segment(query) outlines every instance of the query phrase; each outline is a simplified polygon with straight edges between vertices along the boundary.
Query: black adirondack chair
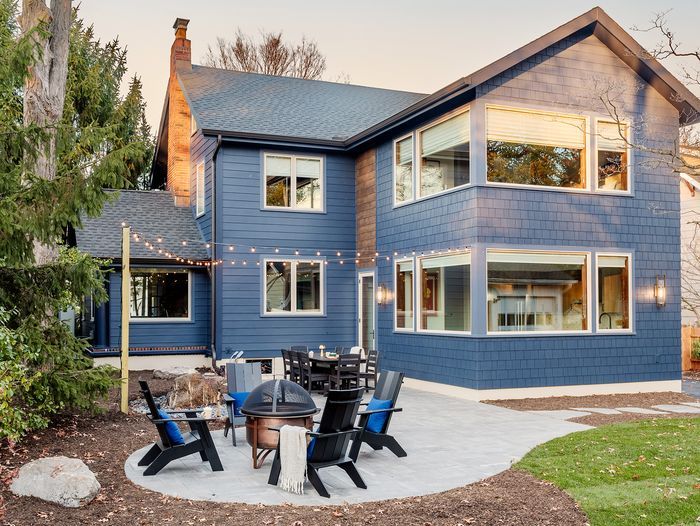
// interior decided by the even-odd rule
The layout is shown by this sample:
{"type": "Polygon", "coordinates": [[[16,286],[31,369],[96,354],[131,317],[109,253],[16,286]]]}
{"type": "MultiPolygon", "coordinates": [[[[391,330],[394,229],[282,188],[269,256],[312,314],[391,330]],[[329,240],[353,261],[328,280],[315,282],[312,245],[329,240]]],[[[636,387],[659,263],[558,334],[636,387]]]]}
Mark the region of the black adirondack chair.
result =
{"type": "Polygon", "coordinates": [[[172,461],[197,453],[201,456],[202,461],[209,462],[211,467],[212,471],[224,471],[209,430],[207,422],[214,419],[197,417],[197,411],[193,410],[175,411],[163,411],[171,415],[185,415],[185,417],[171,417],[170,420],[162,419],[159,414],[159,409],[154,400],[146,381],[139,381],[141,391],[147,403],[150,412],[148,416],[152,423],[156,426],[160,440],[153,445],[142,459],[138,462],[138,466],[148,466],[144,472],[144,476],[155,475],[172,461]],[[188,422],[190,429],[190,433],[183,433],[184,444],[173,444],[168,435],[166,428],[167,422],[188,422]]]}
{"type": "MultiPolygon", "coordinates": [[[[361,401],[363,388],[345,390],[330,390],[317,431],[307,433],[313,439],[309,447],[309,453],[307,457],[307,477],[320,496],[329,498],[330,495],[319,476],[318,470],[328,467],[337,466],[345,471],[357,487],[367,489],[366,485],[351,459],[346,455],[351,439],[356,432],[354,424],[361,401]]],[[[279,447],[278,446],[267,483],[274,485],[278,483],[281,467],[279,447]]]]}
{"type": "Polygon", "coordinates": [[[380,450],[386,447],[398,457],[404,457],[408,455],[394,437],[388,433],[392,413],[403,411],[395,406],[404,377],[404,373],[395,371],[383,371],[379,377],[373,398],[380,400],[392,400],[391,407],[384,409],[368,410],[359,412],[358,432],[355,436],[349,455],[353,461],[357,461],[362,443],[366,443],[375,450],[380,450]],[[369,431],[368,426],[370,415],[387,413],[386,420],[380,432],[369,431]]]}

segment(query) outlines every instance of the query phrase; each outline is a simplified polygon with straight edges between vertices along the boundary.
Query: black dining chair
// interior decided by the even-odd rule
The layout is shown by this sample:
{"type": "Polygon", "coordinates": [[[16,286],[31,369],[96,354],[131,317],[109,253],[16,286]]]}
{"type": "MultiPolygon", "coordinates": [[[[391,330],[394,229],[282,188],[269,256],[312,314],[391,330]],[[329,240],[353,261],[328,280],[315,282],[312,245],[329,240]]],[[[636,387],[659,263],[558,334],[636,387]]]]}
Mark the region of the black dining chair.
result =
{"type": "Polygon", "coordinates": [[[289,349],[281,349],[281,353],[283,361],[283,375],[285,379],[290,380],[291,378],[292,370],[291,355],[289,349]]]}
{"type": "Polygon", "coordinates": [[[313,368],[308,354],[300,353],[297,353],[297,358],[300,370],[300,380],[299,384],[307,390],[307,392],[311,392],[313,388],[319,384],[321,384],[321,390],[324,389],[329,377],[327,372],[319,371],[313,368]]]}
{"type": "Polygon", "coordinates": [[[379,355],[377,350],[368,350],[365,367],[364,371],[360,371],[360,378],[364,380],[365,390],[370,390],[370,381],[372,384],[372,389],[376,389],[377,381],[378,369],[379,355]]]}
{"type": "Polygon", "coordinates": [[[333,371],[328,377],[329,381],[329,389],[343,389],[358,388],[360,384],[360,378],[361,354],[343,354],[340,355],[333,371]]]}

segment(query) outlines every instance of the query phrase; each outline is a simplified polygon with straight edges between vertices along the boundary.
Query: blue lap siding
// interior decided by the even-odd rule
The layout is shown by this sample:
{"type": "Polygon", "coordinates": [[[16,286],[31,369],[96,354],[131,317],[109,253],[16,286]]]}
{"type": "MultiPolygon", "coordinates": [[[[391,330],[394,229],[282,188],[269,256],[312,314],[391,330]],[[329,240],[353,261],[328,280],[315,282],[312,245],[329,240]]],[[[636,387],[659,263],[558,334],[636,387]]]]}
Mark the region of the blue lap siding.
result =
{"type": "MultiPolygon", "coordinates": [[[[218,357],[227,357],[237,351],[244,351],[246,357],[263,357],[278,356],[280,348],[292,345],[306,345],[317,348],[319,344],[348,346],[355,344],[355,277],[352,256],[355,246],[354,159],[340,154],[306,152],[303,154],[323,157],[325,202],[325,213],[315,213],[262,210],[262,166],[264,153],[277,151],[224,143],[218,156],[217,174],[221,176],[217,187],[220,219],[217,237],[223,244],[218,255],[225,261],[219,269],[220,283],[218,357]],[[321,316],[264,316],[262,312],[264,257],[295,257],[294,250],[299,250],[301,258],[315,257],[316,251],[321,251],[321,258],[330,258],[325,270],[325,314],[321,316]],[[337,250],[350,260],[342,266],[337,262],[337,250]],[[229,244],[237,248],[232,252],[228,250],[229,244]],[[250,253],[250,247],[256,247],[256,253],[250,253]]],[[[301,152],[278,151],[300,154],[301,152]]]]}

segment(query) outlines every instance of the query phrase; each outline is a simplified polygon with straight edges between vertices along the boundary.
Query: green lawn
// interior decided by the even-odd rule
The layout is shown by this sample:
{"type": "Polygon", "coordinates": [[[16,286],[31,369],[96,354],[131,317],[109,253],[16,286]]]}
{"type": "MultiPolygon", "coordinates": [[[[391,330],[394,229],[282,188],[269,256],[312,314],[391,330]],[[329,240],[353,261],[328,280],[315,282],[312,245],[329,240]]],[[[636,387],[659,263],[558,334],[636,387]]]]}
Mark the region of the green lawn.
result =
{"type": "Polygon", "coordinates": [[[531,473],[537,477],[552,482],[573,496],[587,514],[593,526],[632,525],[636,526],[689,525],[700,526],[700,418],[664,419],[606,426],[569,435],[541,445],[525,456],[515,467],[531,473]]]}

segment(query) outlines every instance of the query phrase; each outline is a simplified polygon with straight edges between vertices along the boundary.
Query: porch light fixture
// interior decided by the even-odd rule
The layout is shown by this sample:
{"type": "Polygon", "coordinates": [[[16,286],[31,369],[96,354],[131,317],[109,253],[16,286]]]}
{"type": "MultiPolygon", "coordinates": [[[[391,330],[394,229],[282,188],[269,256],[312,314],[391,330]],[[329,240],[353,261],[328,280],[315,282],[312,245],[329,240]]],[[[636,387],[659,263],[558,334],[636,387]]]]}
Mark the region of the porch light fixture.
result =
{"type": "Polygon", "coordinates": [[[657,275],[656,280],[655,289],[655,293],[656,303],[658,307],[663,307],[666,302],[666,274],[662,275],[657,275]]]}
{"type": "Polygon", "coordinates": [[[376,294],[376,298],[377,304],[382,305],[386,304],[388,301],[388,292],[385,286],[380,284],[377,288],[376,294]]]}

